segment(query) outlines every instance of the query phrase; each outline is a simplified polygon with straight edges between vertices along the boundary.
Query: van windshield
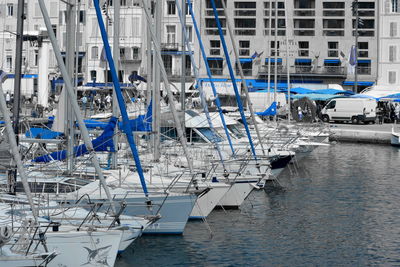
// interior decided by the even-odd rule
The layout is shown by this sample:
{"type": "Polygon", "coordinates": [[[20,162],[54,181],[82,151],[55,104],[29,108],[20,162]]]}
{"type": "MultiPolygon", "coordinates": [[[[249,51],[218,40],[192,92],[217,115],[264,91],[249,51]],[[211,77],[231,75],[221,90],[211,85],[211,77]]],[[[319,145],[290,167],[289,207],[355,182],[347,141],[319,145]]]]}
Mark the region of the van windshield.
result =
{"type": "Polygon", "coordinates": [[[336,105],[336,101],[331,101],[331,103],[330,101],[326,107],[326,109],[334,109],[336,105]]]}

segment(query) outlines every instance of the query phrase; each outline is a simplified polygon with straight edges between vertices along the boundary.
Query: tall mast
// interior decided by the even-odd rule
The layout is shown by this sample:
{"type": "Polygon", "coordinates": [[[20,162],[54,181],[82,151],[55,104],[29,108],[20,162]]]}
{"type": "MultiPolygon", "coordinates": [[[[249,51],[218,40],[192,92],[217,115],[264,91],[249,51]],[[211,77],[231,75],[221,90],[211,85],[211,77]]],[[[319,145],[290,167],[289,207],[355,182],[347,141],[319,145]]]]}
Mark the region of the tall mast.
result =
{"type": "MultiPolygon", "coordinates": [[[[119,46],[120,46],[119,40],[120,34],[120,1],[116,0],[118,1],[114,1],[114,18],[113,25],[114,29],[113,48],[113,57],[116,63],[115,66],[117,74],[119,73],[120,54],[120,50],[119,46]]],[[[118,118],[119,117],[118,106],[118,102],[117,97],[115,91],[115,86],[113,86],[113,91],[112,112],[113,116],[118,118]]],[[[118,160],[117,149],[116,150],[116,151],[112,153],[112,163],[111,165],[112,169],[116,169],[118,165],[118,160]]],[[[116,126],[114,130],[113,143],[118,145],[118,135],[114,133],[116,133],[116,129],[117,128],[116,126]]],[[[117,148],[119,146],[114,146],[117,148]]]]}
{"type": "MultiPolygon", "coordinates": [[[[161,82],[160,73],[160,65],[155,63],[157,60],[155,55],[153,52],[153,89],[154,87],[153,96],[152,106],[153,116],[153,125],[152,129],[154,133],[153,136],[154,160],[157,161],[161,158],[160,148],[160,114],[161,116],[160,107],[160,80],[161,82]]],[[[155,14],[154,18],[155,24],[155,36],[156,40],[153,40],[153,45],[156,41],[159,45],[161,42],[161,27],[162,7],[163,1],[155,1],[155,14]]],[[[152,28],[148,20],[149,25],[148,30],[149,35],[152,28]]],[[[168,85],[164,83],[164,89],[168,85]]],[[[146,8],[144,5],[144,9],[146,8]]],[[[154,50],[156,49],[154,46],[154,50]]],[[[174,103],[170,103],[171,105],[174,103]]]]}
{"type": "MultiPolygon", "coordinates": [[[[273,102],[275,102],[276,104],[277,98],[277,92],[278,80],[277,70],[278,50],[277,38],[278,24],[278,0],[275,0],[275,23],[274,42],[274,66],[274,87],[273,102]]],[[[274,115],[274,121],[277,121],[277,115],[274,115]]],[[[288,68],[289,68],[288,64],[287,67],[288,68]]]]}
{"type": "MultiPolygon", "coordinates": [[[[72,80],[74,76],[75,78],[74,71],[75,45],[76,7],[74,1],[75,0],[69,0],[67,4],[67,10],[66,33],[66,67],[68,71],[69,76],[72,80]]],[[[69,98],[65,98],[66,103],[65,107],[66,109],[67,125],[66,129],[67,143],[67,173],[70,174],[73,172],[74,166],[74,150],[75,136],[74,123],[75,121],[74,116],[69,98]]],[[[74,86],[74,94],[76,94],[75,81],[71,80],[71,81],[74,86]]],[[[64,83],[66,78],[64,77],[64,83]]]]}
{"type": "MultiPolygon", "coordinates": [[[[181,58],[181,109],[184,114],[185,110],[185,92],[186,72],[186,55],[185,50],[186,52],[185,41],[185,34],[184,29],[186,29],[186,0],[182,0],[181,4],[183,11],[181,23],[182,23],[181,32],[181,49],[182,53],[181,58]]],[[[182,127],[185,133],[185,119],[183,119],[182,122],[182,127]]]]}
{"type": "MultiPolygon", "coordinates": [[[[20,103],[21,72],[22,60],[23,38],[23,25],[25,17],[24,12],[24,0],[18,0],[17,21],[16,49],[16,55],[15,59],[16,61],[15,66],[14,89],[13,117],[13,129],[16,136],[16,145],[18,146],[19,123],[20,103]]],[[[17,172],[14,170],[14,180],[9,185],[9,193],[15,194],[15,189],[17,176],[17,172]]]]}
{"type": "Polygon", "coordinates": [[[272,60],[271,53],[272,49],[271,45],[272,33],[272,1],[270,1],[269,4],[269,15],[268,22],[269,26],[268,43],[268,69],[267,88],[267,93],[268,105],[271,105],[271,91],[270,93],[271,85],[271,58],[272,60]]]}
{"type": "Polygon", "coordinates": [[[290,120],[291,110],[291,105],[290,92],[291,88],[290,81],[290,70],[288,66],[289,66],[289,43],[288,32],[289,34],[288,26],[289,28],[288,21],[289,23],[288,17],[288,13],[287,2],[288,1],[284,0],[285,14],[285,24],[286,28],[285,32],[286,44],[286,61],[287,69],[286,67],[287,74],[287,78],[288,98],[288,122],[290,125],[291,119],[290,120]]]}

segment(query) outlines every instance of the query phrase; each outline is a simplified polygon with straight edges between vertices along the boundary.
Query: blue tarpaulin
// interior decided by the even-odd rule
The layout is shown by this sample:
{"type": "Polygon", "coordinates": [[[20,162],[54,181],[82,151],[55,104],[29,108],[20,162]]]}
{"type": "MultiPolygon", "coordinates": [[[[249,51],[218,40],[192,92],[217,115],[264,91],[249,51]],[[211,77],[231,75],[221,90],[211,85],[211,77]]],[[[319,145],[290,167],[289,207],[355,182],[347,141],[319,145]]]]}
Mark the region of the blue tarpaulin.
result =
{"type": "Polygon", "coordinates": [[[52,131],[48,129],[40,128],[30,128],[25,134],[25,135],[27,138],[46,139],[55,139],[63,135],[63,133],[59,132],[52,131]]]}
{"type": "Polygon", "coordinates": [[[382,97],[380,98],[391,98],[395,99],[400,98],[400,93],[396,93],[398,94],[393,94],[382,97]]]}
{"type": "MultiPolygon", "coordinates": [[[[292,93],[299,94],[303,94],[312,93],[313,91],[313,90],[305,88],[299,87],[295,87],[297,88],[291,88],[290,91],[292,93]]],[[[282,90],[278,90],[281,92],[288,92],[288,89],[286,88],[282,90]]]]}
{"type": "MultiPolygon", "coordinates": [[[[117,122],[117,117],[112,117],[109,122],[103,133],[97,138],[92,141],[93,146],[95,151],[104,151],[115,152],[115,149],[113,141],[114,130],[117,122]]],[[[46,163],[55,160],[62,160],[66,159],[67,155],[67,150],[61,150],[63,151],[58,151],[45,155],[36,158],[31,161],[36,162],[42,162],[46,163]]],[[[77,157],[89,153],[87,148],[85,144],[74,147],[74,156],[77,157]]]]}
{"type": "Polygon", "coordinates": [[[273,116],[277,114],[277,103],[275,102],[273,102],[270,107],[265,110],[266,111],[260,112],[256,112],[256,115],[263,116],[273,116]]]}

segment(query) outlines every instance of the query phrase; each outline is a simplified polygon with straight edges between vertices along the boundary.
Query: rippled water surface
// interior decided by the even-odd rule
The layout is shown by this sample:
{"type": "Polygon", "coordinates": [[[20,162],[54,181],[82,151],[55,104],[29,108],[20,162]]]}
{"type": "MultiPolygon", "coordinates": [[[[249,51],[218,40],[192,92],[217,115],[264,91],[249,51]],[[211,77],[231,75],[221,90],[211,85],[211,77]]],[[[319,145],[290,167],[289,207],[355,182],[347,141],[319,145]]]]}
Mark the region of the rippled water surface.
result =
{"type": "Polygon", "coordinates": [[[339,144],[319,148],[297,163],[299,170],[297,174],[292,167],[285,170],[279,178],[286,189],[280,192],[266,193],[262,191],[254,191],[243,205],[241,210],[227,211],[213,211],[207,220],[212,230],[212,237],[203,222],[189,222],[183,236],[142,237],[116,262],[116,266],[387,266],[400,265],[400,150],[389,146],[384,146],[357,144],[339,144]]]}

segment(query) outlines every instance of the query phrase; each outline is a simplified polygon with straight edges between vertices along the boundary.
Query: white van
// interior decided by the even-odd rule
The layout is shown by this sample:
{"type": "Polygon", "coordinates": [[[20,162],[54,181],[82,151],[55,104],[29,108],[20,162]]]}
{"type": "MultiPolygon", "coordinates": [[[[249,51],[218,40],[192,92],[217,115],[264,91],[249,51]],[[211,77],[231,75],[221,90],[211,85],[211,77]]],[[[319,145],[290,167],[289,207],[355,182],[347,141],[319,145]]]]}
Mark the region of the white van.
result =
{"type": "Polygon", "coordinates": [[[335,121],[350,121],[355,124],[361,122],[366,123],[371,122],[375,122],[376,116],[376,107],[377,105],[376,100],[372,99],[358,98],[336,98],[329,101],[321,111],[321,118],[324,122],[335,121]]]}

